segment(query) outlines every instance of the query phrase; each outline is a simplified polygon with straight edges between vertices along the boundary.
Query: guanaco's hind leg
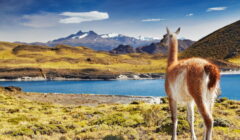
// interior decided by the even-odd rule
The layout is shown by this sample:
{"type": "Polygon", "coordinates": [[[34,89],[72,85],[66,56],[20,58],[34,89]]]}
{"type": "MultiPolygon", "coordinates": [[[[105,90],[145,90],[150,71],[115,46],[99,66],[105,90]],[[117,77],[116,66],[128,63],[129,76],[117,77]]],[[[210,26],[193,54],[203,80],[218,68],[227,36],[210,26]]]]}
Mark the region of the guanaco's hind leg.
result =
{"type": "Polygon", "coordinates": [[[209,99],[207,95],[211,93],[208,93],[207,90],[208,86],[205,86],[205,82],[206,78],[204,78],[204,73],[201,68],[194,68],[194,67],[190,69],[189,70],[187,74],[187,81],[188,89],[190,94],[193,98],[198,109],[204,121],[205,126],[204,139],[205,140],[211,140],[212,138],[213,120],[210,108],[209,99]]]}
{"type": "Polygon", "coordinates": [[[177,102],[171,98],[169,96],[169,102],[171,114],[171,118],[173,123],[173,129],[172,136],[172,140],[177,140],[177,125],[178,121],[177,116],[177,102]]]}
{"type": "Polygon", "coordinates": [[[187,105],[187,119],[190,126],[191,132],[191,139],[193,140],[197,140],[194,129],[194,102],[189,102],[187,105]]]}
{"type": "Polygon", "coordinates": [[[207,105],[207,102],[202,100],[201,98],[200,100],[196,101],[196,104],[200,113],[201,114],[204,121],[205,126],[204,139],[205,140],[211,140],[212,138],[213,121],[213,119],[210,108],[209,109],[209,105],[207,105]]]}

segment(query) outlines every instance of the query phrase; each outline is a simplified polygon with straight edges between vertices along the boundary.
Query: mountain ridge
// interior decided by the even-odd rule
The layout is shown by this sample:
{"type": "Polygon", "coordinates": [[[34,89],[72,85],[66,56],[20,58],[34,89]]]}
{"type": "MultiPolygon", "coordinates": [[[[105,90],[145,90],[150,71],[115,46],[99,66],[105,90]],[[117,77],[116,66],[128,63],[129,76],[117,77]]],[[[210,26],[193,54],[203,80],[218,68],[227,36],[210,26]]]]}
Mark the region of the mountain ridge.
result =
{"type": "MultiPolygon", "coordinates": [[[[142,47],[137,47],[135,48],[129,45],[120,45],[116,48],[114,48],[114,49],[109,52],[115,54],[119,54],[136,53],[144,53],[153,54],[160,53],[164,55],[168,54],[167,53],[167,47],[162,46],[160,42],[159,40],[159,42],[148,44],[150,45],[140,46],[142,47]]],[[[179,47],[178,45],[179,51],[180,52],[181,52],[188,48],[190,46],[195,42],[187,39],[182,39],[184,40],[179,39],[178,41],[179,47]]]]}
{"type": "Polygon", "coordinates": [[[68,36],[52,40],[45,43],[40,42],[26,43],[23,44],[39,45],[54,46],[61,44],[73,46],[85,46],[95,50],[105,51],[109,51],[117,47],[122,44],[123,45],[130,45],[134,47],[136,47],[148,45],[154,42],[158,42],[159,41],[157,38],[145,37],[140,36],[136,38],[120,34],[115,33],[103,34],[98,34],[95,32],[91,30],[87,32],[80,31],[77,32],[77,33],[69,35],[68,36]]]}

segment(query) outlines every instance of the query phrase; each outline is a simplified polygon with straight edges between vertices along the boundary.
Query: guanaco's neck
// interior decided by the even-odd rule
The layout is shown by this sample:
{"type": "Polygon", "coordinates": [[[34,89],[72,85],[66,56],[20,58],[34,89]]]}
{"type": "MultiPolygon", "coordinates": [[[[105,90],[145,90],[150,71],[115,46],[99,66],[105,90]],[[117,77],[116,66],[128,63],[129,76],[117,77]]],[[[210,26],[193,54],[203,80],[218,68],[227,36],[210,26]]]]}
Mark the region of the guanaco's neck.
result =
{"type": "Polygon", "coordinates": [[[177,38],[173,37],[175,38],[172,38],[169,42],[168,58],[168,66],[170,66],[172,64],[177,62],[178,60],[178,42],[177,38]]]}

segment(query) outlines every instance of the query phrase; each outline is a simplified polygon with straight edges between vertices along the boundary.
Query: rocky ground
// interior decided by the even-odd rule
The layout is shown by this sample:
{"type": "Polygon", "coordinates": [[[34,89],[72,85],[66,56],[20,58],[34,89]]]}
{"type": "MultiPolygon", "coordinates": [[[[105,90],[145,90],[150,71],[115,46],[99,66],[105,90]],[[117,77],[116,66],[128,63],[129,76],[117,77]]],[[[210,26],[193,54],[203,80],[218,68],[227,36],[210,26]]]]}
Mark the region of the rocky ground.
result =
{"type": "Polygon", "coordinates": [[[132,103],[136,101],[141,101],[147,103],[153,104],[157,104],[161,103],[161,97],[138,96],[134,96],[114,95],[104,95],[84,94],[69,94],[49,93],[31,93],[21,92],[21,88],[10,86],[12,87],[3,87],[1,88],[7,91],[12,91],[9,93],[13,93],[17,92],[19,94],[13,94],[13,96],[15,96],[19,98],[27,99],[33,101],[39,102],[50,103],[65,105],[72,105],[77,106],[81,105],[92,106],[96,106],[102,104],[128,104],[132,103]]]}

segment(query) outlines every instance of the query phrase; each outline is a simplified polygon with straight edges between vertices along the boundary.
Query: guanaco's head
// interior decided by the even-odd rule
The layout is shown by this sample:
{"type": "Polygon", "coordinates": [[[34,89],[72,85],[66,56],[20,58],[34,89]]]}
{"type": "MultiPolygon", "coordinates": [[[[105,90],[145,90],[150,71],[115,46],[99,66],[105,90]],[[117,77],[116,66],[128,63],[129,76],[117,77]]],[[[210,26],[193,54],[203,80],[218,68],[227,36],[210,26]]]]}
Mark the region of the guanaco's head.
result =
{"type": "Polygon", "coordinates": [[[177,39],[177,35],[179,34],[180,30],[180,28],[177,29],[176,32],[170,32],[170,31],[167,27],[166,29],[167,32],[164,36],[163,34],[163,38],[160,42],[160,44],[166,47],[168,47],[171,40],[172,41],[176,41],[177,39]]]}

